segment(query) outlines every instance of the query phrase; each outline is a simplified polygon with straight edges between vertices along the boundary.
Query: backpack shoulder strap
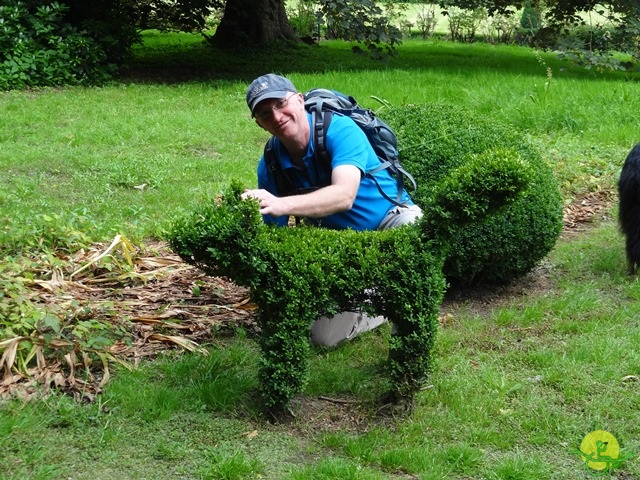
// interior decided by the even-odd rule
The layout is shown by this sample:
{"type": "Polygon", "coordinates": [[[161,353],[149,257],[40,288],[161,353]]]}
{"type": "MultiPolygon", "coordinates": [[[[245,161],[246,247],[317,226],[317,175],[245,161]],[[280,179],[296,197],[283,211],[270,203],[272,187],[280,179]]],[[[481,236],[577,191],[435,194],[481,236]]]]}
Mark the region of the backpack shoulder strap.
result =
{"type": "Polygon", "coordinates": [[[286,196],[292,194],[295,189],[294,184],[282,167],[279,159],[277,150],[275,146],[275,137],[272,136],[265,145],[264,152],[264,158],[267,171],[274,177],[276,184],[276,188],[281,196],[286,196]]]}
{"type": "Polygon", "coordinates": [[[404,177],[405,175],[416,190],[416,183],[413,177],[400,166],[395,140],[395,136],[389,127],[384,122],[380,121],[370,109],[365,109],[356,102],[355,98],[324,89],[315,89],[305,93],[305,105],[312,118],[312,134],[314,145],[314,155],[316,159],[316,165],[327,172],[331,172],[331,159],[326,146],[326,135],[334,112],[350,116],[354,121],[365,133],[369,142],[372,143],[370,130],[374,132],[378,137],[387,131],[386,141],[390,135],[394,139],[392,151],[388,149],[376,150],[376,146],[372,144],[381,164],[364,175],[374,180],[381,195],[394,205],[403,207],[407,204],[401,201],[404,190],[404,177]],[[381,188],[374,174],[388,168],[397,179],[398,192],[394,200],[381,188]],[[367,123],[365,128],[365,118],[374,121],[371,125],[367,123]]]}
{"type": "Polygon", "coordinates": [[[392,161],[387,160],[383,162],[381,159],[381,164],[373,170],[366,172],[366,175],[371,177],[375,182],[380,192],[385,198],[393,203],[397,206],[405,206],[407,205],[401,202],[402,194],[405,187],[404,182],[404,176],[411,182],[414,191],[418,188],[414,177],[402,167],[396,158],[392,161]],[[376,173],[389,167],[395,174],[398,187],[398,192],[395,200],[391,199],[380,187],[374,175],[376,173]]]}
{"type": "Polygon", "coordinates": [[[321,167],[330,173],[331,169],[331,159],[326,146],[326,132],[327,132],[332,119],[332,112],[322,110],[322,101],[319,101],[311,111],[313,132],[314,152],[315,157],[321,167]]]}
{"type": "MultiPolygon", "coordinates": [[[[386,161],[380,158],[381,164],[374,169],[364,174],[370,178],[373,179],[381,195],[394,205],[404,207],[407,205],[401,201],[404,188],[403,175],[406,175],[413,185],[415,190],[416,184],[412,176],[401,167],[395,156],[394,161],[386,161]],[[391,198],[380,186],[374,174],[391,166],[396,172],[398,187],[398,191],[396,199],[391,198]]],[[[323,101],[319,100],[311,110],[313,131],[314,150],[314,154],[321,168],[329,172],[331,171],[331,159],[326,148],[326,133],[331,122],[332,114],[331,110],[322,110],[323,101]]]]}
{"type": "Polygon", "coordinates": [[[366,173],[365,175],[371,178],[375,183],[381,195],[394,205],[401,207],[407,207],[406,203],[401,201],[404,188],[404,175],[411,181],[415,191],[417,187],[414,178],[403,168],[396,162],[384,161],[380,166],[366,173]],[[395,199],[389,197],[387,193],[382,189],[374,175],[376,173],[387,168],[393,168],[396,170],[395,175],[397,183],[397,194],[395,199]]]}

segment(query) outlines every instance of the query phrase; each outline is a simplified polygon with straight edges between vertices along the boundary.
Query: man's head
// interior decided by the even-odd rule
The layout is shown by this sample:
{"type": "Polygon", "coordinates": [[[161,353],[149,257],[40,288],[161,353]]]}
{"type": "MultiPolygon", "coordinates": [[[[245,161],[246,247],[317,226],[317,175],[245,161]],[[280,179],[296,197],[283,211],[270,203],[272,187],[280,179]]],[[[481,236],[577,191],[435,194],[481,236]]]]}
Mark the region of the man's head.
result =
{"type": "Polygon", "coordinates": [[[247,103],[257,124],[265,130],[284,141],[306,145],[310,136],[309,125],[304,105],[304,99],[302,94],[298,93],[291,81],[281,76],[273,74],[267,74],[253,81],[247,90],[246,97],[247,103]]]}
{"type": "Polygon", "coordinates": [[[292,94],[298,93],[296,89],[289,79],[275,74],[271,73],[257,78],[251,83],[246,92],[246,98],[247,104],[253,115],[255,116],[257,105],[264,100],[273,99],[282,99],[292,94]]]}

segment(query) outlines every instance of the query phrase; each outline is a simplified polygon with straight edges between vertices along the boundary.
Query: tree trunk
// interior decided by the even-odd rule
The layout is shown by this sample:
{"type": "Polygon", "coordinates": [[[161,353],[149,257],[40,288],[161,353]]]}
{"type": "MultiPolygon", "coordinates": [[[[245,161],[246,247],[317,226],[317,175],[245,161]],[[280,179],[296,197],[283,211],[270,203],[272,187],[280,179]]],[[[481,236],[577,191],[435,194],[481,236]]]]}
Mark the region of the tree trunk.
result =
{"type": "Polygon", "coordinates": [[[286,15],[284,0],[227,0],[223,17],[212,39],[214,43],[222,47],[231,47],[241,45],[268,45],[281,40],[288,40],[299,41],[291,26],[286,15]]]}

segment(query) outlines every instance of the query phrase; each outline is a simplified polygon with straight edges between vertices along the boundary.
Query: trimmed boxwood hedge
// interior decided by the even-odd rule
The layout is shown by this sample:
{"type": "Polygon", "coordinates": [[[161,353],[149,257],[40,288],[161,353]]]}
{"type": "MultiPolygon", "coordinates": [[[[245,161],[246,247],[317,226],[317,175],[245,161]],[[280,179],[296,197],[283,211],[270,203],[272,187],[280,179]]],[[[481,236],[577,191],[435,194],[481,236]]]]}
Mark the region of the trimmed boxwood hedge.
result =
{"type": "Polygon", "coordinates": [[[518,132],[489,118],[480,116],[460,107],[435,103],[388,107],[379,115],[394,129],[398,137],[401,164],[416,178],[418,189],[413,195],[414,201],[424,209],[429,210],[431,191],[453,170],[477,156],[501,149],[513,150],[533,168],[533,178],[522,196],[499,213],[468,225],[459,226],[453,236],[444,268],[445,275],[451,283],[470,284],[485,282],[505,282],[522,276],[532,270],[553,247],[562,229],[562,200],[559,187],[550,168],[544,161],[539,151],[518,132]]]}

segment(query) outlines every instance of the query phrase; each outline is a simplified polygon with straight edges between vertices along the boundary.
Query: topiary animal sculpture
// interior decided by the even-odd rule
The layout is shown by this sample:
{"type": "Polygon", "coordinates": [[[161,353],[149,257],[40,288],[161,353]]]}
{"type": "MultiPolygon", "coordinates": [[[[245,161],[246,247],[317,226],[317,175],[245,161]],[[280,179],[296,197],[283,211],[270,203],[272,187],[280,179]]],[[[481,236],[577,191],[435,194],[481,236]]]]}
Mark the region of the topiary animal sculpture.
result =
{"type": "Polygon", "coordinates": [[[285,411],[292,397],[303,389],[307,380],[310,326],[319,315],[360,308],[372,315],[385,315],[397,330],[391,338],[389,360],[391,388],[387,398],[399,402],[409,403],[426,379],[430,364],[430,354],[436,331],[438,314],[445,286],[442,270],[448,243],[460,224],[476,221],[515,199],[530,182],[532,169],[514,151],[500,150],[478,156],[453,171],[433,189],[423,218],[416,224],[383,231],[336,231],[311,227],[277,228],[263,224],[256,200],[241,200],[242,187],[234,183],[219,201],[204,205],[191,215],[175,222],[169,240],[171,247],[187,262],[212,275],[229,277],[240,285],[249,287],[251,299],[258,305],[262,359],[259,373],[265,408],[277,417],[285,411]]]}

